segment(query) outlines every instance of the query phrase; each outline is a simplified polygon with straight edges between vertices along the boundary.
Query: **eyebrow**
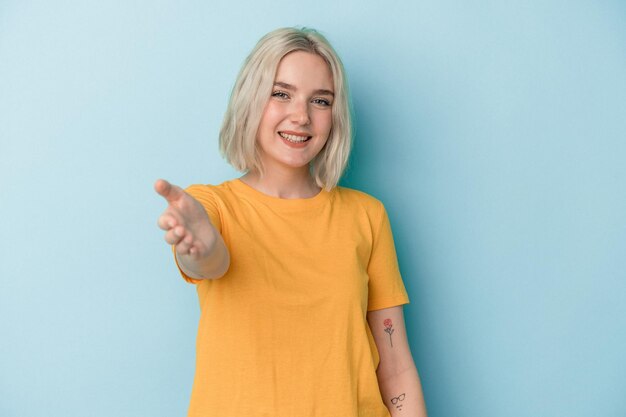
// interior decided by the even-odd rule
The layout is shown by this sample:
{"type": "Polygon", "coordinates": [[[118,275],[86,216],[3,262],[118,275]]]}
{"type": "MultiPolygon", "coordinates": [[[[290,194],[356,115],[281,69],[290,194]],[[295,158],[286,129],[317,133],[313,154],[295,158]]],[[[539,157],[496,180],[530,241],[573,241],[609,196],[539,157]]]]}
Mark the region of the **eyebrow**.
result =
{"type": "MultiPolygon", "coordinates": [[[[283,88],[294,91],[297,90],[296,87],[290,84],[283,82],[279,81],[275,81],[277,82],[274,82],[274,86],[282,87],[283,88]]],[[[334,93],[332,91],[325,89],[318,89],[313,92],[314,94],[327,95],[334,97],[334,93]]]]}

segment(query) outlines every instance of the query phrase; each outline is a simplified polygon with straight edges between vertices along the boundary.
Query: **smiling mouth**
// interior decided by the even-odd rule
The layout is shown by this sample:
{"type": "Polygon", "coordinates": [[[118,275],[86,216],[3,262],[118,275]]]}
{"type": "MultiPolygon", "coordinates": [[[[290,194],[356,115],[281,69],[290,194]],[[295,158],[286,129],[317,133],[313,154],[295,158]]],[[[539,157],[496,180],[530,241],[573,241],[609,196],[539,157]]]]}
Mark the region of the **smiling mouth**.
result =
{"type": "Polygon", "coordinates": [[[302,143],[307,141],[311,139],[313,137],[309,136],[304,136],[288,134],[282,132],[278,132],[279,135],[284,139],[290,142],[295,143],[302,143]]]}

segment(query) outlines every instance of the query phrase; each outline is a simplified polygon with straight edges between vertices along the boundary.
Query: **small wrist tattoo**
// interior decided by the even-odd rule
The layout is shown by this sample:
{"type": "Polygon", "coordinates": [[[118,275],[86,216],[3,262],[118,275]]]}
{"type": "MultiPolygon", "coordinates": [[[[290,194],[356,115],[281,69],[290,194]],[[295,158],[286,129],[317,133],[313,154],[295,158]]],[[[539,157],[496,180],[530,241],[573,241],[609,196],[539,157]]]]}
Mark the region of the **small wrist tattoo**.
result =
{"type": "Polygon", "coordinates": [[[388,318],[384,320],[384,327],[385,327],[384,331],[388,333],[389,335],[391,346],[393,348],[392,335],[395,330],[391,327],[393,327],[393,324],[391,319],[388,318]]]}
{"type": "Polygon", "coordinates": [[[404,401],[405,397],[405,393],[403,393],[397,397],[391,398],[390,402],[391,400],[392,405],[394,405],[398,411],[401,411],[403,406],[402,401],[404,401]]]}

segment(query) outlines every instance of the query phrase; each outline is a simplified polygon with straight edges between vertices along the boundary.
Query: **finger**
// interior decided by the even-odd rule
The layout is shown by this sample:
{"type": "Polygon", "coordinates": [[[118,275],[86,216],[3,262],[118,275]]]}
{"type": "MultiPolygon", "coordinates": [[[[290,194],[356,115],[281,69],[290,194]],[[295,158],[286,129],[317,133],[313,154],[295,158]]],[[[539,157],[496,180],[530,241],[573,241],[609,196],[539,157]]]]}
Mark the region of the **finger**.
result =
{"type": "Polygon", "coordinates": [[[198,253],[198,249],[194,246],[191,246],[186,252],[187,253],[181,253],[181,255],[185,255],[189,257],[193,260],[197,260],[198,253]]]}
{"type": "Polygon", "coordinates": [[[168,244],[173,245],[175,245],[179,243],[185,236],[185,232],[183,227],[181,226],[177,226],[177,227],[170,229],[165,235],[165,240],[168,244]]]}
{"type": "Polygon", "coordinates": [[[177,245],[181,239],[180,237],[176,236],[171,232],[173,231],[170,231],[165,234],[164,239],[169,245],[177,245]]]}
{"type": "Polygon", "coordinates": [[[177,222],[175,218],[170,215],[164,214],[159,217],[159,218],[157,222],[159,228],[163,230],[167,231],[176,226],[177,226],[177,222]]]}
{"type": "Polygon", "coordinates": [[[180,253],[184,254],[188,254],[189,253],[192,246],[193,241],[193,237],[189,234],[187,234],[177,245],[177,249],[180,253]]]}
{"type": "Polygon", "coordinates": [[[191,253],[191,248],[185,251],[181,251],[183,250],[179,249],[179,245],[176,245],[176,247],[177,255],[180,257],[184,256],[189,258],[189,256],[192,260],[196,260],[196,256],[191,253]]]}
{"type": "Polygon", "coordinates": [[[175,201],[179,199],[183,194],[183,190],[179,187],[175,185],[171,184],[165,180],[160,179],[155,182],[154,187],[155,191],[166,199],[170,203],[175,201]]]}

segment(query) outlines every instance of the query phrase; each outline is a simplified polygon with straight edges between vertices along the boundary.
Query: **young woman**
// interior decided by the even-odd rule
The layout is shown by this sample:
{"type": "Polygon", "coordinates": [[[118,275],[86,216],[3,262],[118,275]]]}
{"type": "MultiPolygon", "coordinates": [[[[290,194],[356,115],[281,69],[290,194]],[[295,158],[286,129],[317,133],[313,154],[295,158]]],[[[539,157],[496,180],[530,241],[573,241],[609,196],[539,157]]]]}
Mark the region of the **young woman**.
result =
{"type": "Polygon", "coordinates": [[[185,190],[158,179],[154,189],[167,200],[168,206],[157,222],[171,246],[183,278],[197,287],[201,311],[197,341],[196,371],[188,416],[250,417],[254,416],[283,417],[427,416],[419,378],[407,341],[402,308],[409,301],[399,270],[388,217],[382,202],[362,192],[337,185],[348,160],[352,134],[347,83],[341,61],[325,38],[314,30],[285,28],[274,31],[262,38],[244,63],[234,87],[220,134],[220,150],[229,163],[246,175],[217,185],[192,185],[185,190]]]}

